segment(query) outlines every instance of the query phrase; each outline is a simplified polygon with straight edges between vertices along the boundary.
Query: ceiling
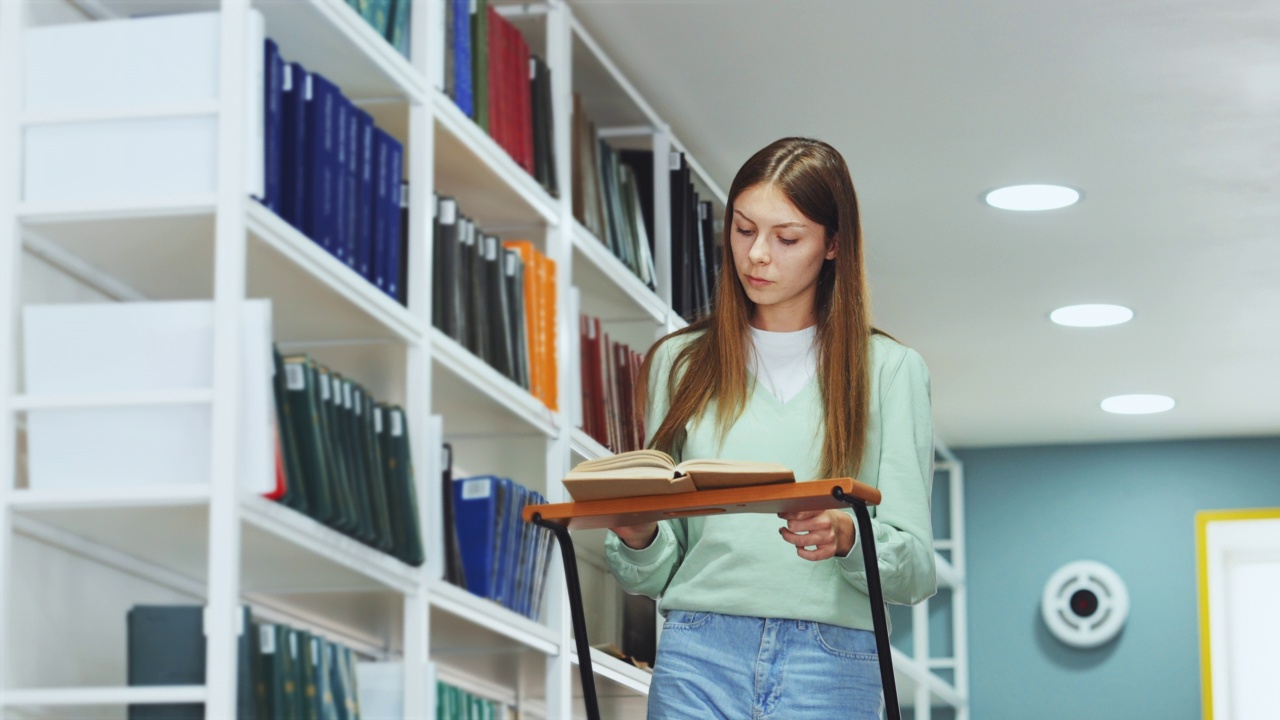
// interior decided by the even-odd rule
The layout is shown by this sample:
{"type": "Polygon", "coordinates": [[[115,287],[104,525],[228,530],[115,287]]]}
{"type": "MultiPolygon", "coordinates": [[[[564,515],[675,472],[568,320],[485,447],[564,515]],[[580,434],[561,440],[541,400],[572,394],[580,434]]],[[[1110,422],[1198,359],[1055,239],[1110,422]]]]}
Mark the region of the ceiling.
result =
{"type": "Polygon", "coordinates": [[[1161,2],[982,0],[962,2],[873,2],[869,0],[577,0],[570,2],[583,25],[724,189],[747,156],[780,136],[805,135],[827,140],[845,155],[858,188],[876,323],[922,354],[930,368],[938,436],[955,447],[1280,435],[1280,42],[1280,9],[1272,2],[1213,1],[1161,2]],[[1072,208],[1017,214],[988,207],[980,201],[986,190],[1019,183],[1058,183],[1081,189],[1085,198],[1072,208]],[[1097,329],[1064,328],[1047,320],[1053,308],[1078,303],[1115,303],[1133,308],[1136,317],[1126,325],[1097,329]],[[1159,415],[1117,416],[1100,411],[1102,398],[1125,393],[1159,393],[1175,397],[1177,408],[1159,415]]]}

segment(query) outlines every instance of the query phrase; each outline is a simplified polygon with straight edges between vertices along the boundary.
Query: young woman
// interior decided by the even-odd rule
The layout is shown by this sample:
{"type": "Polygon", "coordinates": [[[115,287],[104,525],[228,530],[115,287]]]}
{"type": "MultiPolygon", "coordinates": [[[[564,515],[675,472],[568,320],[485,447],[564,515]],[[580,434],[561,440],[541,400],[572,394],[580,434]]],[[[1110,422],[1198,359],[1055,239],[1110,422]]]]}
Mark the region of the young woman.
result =
{"type": "MultiPolygon", "coordinates": [[[[933,456],[929,377],[921,357],[871,327],[857,200],[845,161],[831,145],[810,139],[785,138],[759,151],[740,169],[730,188],[724,224],[723,264],[711,313],[659,342],[646,359],[641,385],[649,445],[681,458],[717,458],[780,462],[793,469],[798,481],[850,476],[880,489],[884,501],[872,511],[885,602],[914,605],[936,591],[929,509],[933,456]]],[[[850,510],[827,510],[770,516],[745,514],[672,520],[642,526],[613,528],[606,545],[611,570],[625,590],[658,598],[665,618],[649,698],[649,718],[814,719],[879,717],[882,697],[865,570],[850,510]]]]}

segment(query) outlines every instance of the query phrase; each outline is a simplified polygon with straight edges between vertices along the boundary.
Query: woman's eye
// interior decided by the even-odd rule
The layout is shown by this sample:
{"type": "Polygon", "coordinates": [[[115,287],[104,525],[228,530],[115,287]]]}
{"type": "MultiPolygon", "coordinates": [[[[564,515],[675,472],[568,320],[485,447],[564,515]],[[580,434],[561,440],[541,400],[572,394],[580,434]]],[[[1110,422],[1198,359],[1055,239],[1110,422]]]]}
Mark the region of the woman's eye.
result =
{"type": "Polygon", "coordinates": [[[798,238],[794,239],[790,238],[778,237],[779,241],[784,245],[789,246],[794,245],[799,242],[798,238]]]}
{"type": "Polygon", "coordinates": [[[752,230],[740,227],[736,227],[737,233],[744,236],[749,236],[752,234],[752,230]]]}

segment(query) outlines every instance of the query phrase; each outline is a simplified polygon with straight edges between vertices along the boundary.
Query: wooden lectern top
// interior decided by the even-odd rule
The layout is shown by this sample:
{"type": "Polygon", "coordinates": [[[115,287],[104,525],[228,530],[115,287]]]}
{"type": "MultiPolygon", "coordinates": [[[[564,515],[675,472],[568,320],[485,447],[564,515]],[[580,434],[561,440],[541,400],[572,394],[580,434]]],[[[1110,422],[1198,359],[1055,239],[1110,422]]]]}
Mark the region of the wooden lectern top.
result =
{"type": "Polygon", "coordinates": [[[833,495],[834,489],[839,488],[847,495],[871,505],[879,505],[882,495],[877,489],[849,478],[832,479],[780,484],[761,485],[681,493],[577,502],[525,506],[522,515],[526,522],[532,521],[535,512],[544,520],[562,525],[573,530],[639,525],[664,519],[746,512],[775,514],[782,512],[831,509],[848,506],[833,495]]]}

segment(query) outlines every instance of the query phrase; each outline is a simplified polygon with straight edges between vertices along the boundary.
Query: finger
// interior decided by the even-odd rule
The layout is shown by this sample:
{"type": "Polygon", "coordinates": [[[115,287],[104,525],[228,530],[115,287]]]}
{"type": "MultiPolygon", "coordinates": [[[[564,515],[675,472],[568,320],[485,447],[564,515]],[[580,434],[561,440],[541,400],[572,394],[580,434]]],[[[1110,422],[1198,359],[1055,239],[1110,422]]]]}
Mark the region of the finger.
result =
{"type": "Polygon", "coordinates": [[[785,528],[780,528],[780,533],[786,541],[798,547],[829,545],[835,546],[835,533],[812,532],[803,534],[794,532],[785,528]]]}
{"type": "Polygon", "coordinates": [[[828,531],[833,528],[833,524],[828,516],[824,515],[820,515],[809,519],[792,520],[788,521],[787,527],[793,531],[797,532],[828,531]]]}
{"type": "Polygon", "coordinates": [[[797,554],[802,558],[813,561],[825,560],[834,557],[836,548],[834,544],[830,544],[820,546],[814,549],[808,549],[801,547],[797,547],[797,554]]]}

